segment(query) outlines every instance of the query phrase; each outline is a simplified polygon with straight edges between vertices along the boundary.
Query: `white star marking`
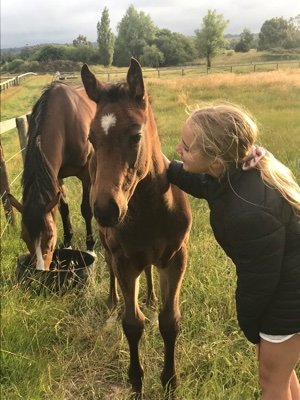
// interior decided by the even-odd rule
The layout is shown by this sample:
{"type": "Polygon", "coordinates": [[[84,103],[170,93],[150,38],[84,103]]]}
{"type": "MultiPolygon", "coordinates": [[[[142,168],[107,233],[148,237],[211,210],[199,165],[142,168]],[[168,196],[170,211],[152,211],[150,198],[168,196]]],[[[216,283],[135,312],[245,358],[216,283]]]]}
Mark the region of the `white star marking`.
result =
{"type": "Polygon", "coordinates": [[[106,114],[108,115],[104,115],[101,120],[101,125],[106,135],[108,135],[109,132],[108,132],[110,128],[116,125],[116,116],[113,114],[106,114]]]}

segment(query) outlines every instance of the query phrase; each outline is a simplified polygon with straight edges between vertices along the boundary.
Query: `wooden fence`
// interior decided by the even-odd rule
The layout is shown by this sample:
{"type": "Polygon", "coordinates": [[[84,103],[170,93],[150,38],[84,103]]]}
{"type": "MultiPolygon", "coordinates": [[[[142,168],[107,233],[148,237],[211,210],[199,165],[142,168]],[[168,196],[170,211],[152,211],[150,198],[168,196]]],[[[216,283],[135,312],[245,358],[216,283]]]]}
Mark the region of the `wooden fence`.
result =
{"type": "MultiPolygon", "coordinates": [[[[298,61],[284,61],[280,62],[276,61],[268,62],[244,63],[238,64],[218,64],[208,67],[205,65],[196,65],[177,67],[151,68],[143,68],[144,77],[155,77],[159,78],[171,74],[184,76],[193,74],[196,75],[202,75],[219,72],[252,72],[263,71],[264,69],[271,70],[277,70],[287,65],[290,66],[294,66],[300,68],[300,60],[298,61]]],[[[127,74],[127,69],[125,70],[109,70],[96,72],[96,76],[101,76],[100,80],[106,77],[108,82],[112,79],[118,79],[118,76],[127,74]]],[[[72,72],[57,72],[54,79],[63,80],[76,80],[80,79],[80,74],[72,72]]]]}
{"type": "Polygon", "coordinates": [[[1,92],[7,89],[12,86],[16,86],[20,84],[23,80],[30,76],[37,75],[37,74],[32,72],[28,72],[17,76],[13,78],[8,79],[0,83],[0,90],[1,92]]]}
{"type": "MultiPolygon", "coordinates": [[[[22,172],[10,183],[9,180],[6,164],[12,161],[14,157],[20,153],[22,154],[23,165],[25,158],[25,153],[27,142],[27,135],[28,125],[30,117],[30,113],[16,118],[1,122],[1,127],[0,131],[1,135],[6,132],[14,128],[17,128],[20,146],[20,151],[13,155],[9,160],[5,160],[4,153],[0,137],[0,194],[7,222],[6,226],[9,224],[14,224],[15,220],[13,210],[8,197],[8,193],[10,193],[10,187],[21,174],[22,172]]],[[[6,228],[1,232],[1,237],[6,228]]]]}

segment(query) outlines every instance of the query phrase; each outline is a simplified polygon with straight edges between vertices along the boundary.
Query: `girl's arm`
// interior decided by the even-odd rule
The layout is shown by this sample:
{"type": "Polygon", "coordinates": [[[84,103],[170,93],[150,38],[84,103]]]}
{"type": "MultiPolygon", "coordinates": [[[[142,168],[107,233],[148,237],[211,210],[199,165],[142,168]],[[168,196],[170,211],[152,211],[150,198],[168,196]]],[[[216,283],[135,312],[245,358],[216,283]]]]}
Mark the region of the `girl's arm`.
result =
{"type": "Polygon", "coordinates": [[[170,183],[174,184],[187,193],[195,197],[200,198],[206,198],[207,186],[207,176],[204,174],[196,174],[187,172],[183,168],[183,163],[175,160],[170,162],[167,172],[168,179],[170,183]]]}
{"type": "Polygon", "coordinates": [[[263,315],[267,308],[270,304],[280,280],[281,270],[285,248],[285,227],[272,215],[260,209],[261,210],[250,212],[246,212],[232,218],[228,223],[227,237],[231,246],[232,257],[237,269],[237,282],[236,297],[237,315],[240,326],[248,340],[255,344],[260,341],[259,334],[261,327],[263,315]]]}

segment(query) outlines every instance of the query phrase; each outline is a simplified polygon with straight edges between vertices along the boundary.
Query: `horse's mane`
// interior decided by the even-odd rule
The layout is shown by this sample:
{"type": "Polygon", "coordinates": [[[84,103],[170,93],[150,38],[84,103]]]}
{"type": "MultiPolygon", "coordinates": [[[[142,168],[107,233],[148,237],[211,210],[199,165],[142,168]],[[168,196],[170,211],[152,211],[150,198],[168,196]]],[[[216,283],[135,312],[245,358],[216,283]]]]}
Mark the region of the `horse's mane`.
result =
{"type": "Polygon", "coordinates": [[[53,198],[57,190],[56,179],[53,175],[51,168],[45,156],[38,145],[45,121],[48,100],[53,88],[60,84],[55,82],[46,87],[41,96],[34,106],[32,112],[29,124],[28,133],[28,143],[26,148],[26,152],[23,175],[22,177],[23,195],[22,201],[23,203],[23,222],[33,238],[37,238],[45,226],[44,216],[46,207],[53,198]]]}

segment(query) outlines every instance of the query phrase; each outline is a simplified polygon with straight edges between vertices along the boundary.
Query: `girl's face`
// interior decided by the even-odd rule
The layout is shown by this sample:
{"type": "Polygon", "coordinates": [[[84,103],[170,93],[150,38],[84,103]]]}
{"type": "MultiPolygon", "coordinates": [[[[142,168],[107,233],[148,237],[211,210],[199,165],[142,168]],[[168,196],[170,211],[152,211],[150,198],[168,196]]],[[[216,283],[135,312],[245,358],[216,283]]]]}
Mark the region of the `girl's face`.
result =
{"type": "Polygon", "coordinates": [[[214,176],[219,176],[223,172],[223,168],[221,164],[221,161],[217,158],[210,157],[202,153],[201,150],[193,148],[193,151],[191,151],[191,147],[195,139],[195,137],[191,129],[187,123],[183,126],[181,139],[180,143],[176,146],[176,150],[179,154],[183,163],[183,168],[187,171],[193,173],[205,173],[214,176]]]}

